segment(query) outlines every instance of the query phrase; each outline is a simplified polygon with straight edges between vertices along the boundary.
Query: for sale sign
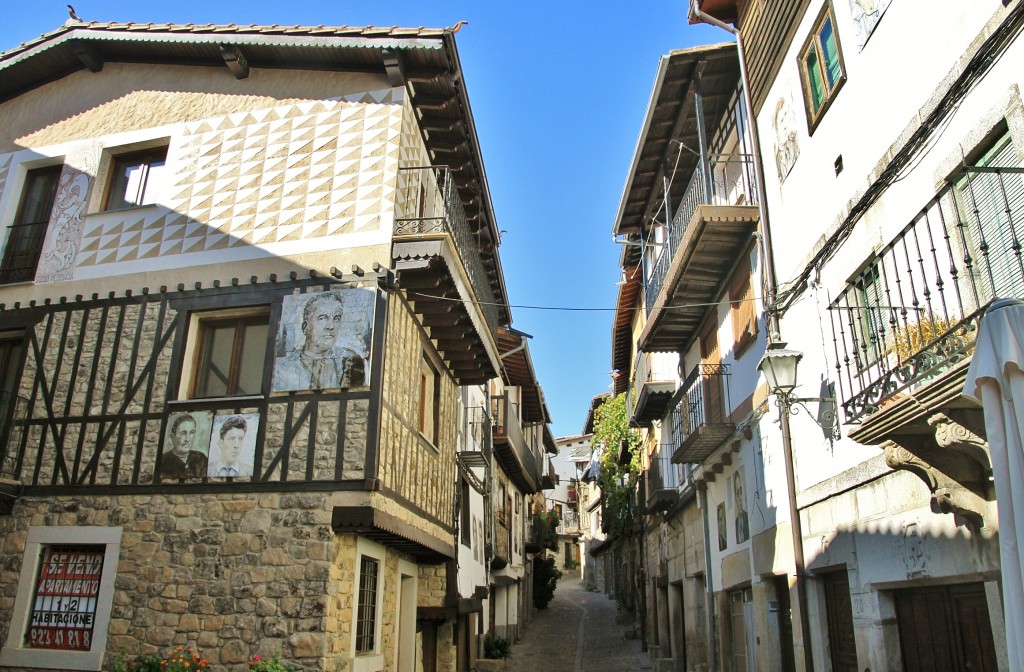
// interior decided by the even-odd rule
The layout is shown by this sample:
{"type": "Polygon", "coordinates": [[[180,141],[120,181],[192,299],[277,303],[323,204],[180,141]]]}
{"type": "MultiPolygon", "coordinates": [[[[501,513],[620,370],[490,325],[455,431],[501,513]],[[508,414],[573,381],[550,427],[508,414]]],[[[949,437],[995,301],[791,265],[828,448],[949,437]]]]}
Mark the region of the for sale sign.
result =
{"type": "Polygon", "coordinates": [[[34,648],[77,650],[90,650],[105,551],[103,546],[49,546],[44,551],[31,616],[27,644],[34,648]]]}

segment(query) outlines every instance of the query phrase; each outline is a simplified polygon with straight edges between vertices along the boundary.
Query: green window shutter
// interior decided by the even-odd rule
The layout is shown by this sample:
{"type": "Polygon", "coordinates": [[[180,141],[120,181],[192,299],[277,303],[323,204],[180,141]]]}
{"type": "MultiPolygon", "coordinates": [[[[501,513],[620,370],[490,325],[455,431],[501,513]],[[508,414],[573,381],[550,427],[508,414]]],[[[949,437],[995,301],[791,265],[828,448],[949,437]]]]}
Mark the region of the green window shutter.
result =
{"type": "Polygon", "coordinates": [[[838,82],[842,74],[842,70],[839,57],[836,36],[834,31],[831,17],[827,17],[822,27],[820,34],[820,39],[824,53],[824,61],[828,84],[828,90],[832,90],[838,82]]]}
{"type": "MultiPolygon", "coordinates": [[[[974,173],[957,181],[957,204],[966,223],[967,250],[974,260],[973,274],[982,292],[982,301],[998,298],[1024,298],[1024,274],[1021,269],[1021,263],[1013,248],[1015,239],[1018,245],[1024,244],[1024,178],[1020,173],[1003,173],[999,176],[992,173],[974,173]],[[987,255],[982,253],[981,244],[983,239],[987,246],[987,255]],[[986,262],[991,271],[991,279],[985,267],[986,262]]],[[[993,146],[976,164],[981,167],[1021,167],[1010,137],[1009,133],[998,140],[993,146]]]]}
{"type": "Polygon", "coordinates": [[[805,66],[805,70],[808,83],[812,112],[816,114],[821,108],[825,99],[825,89],[818,55],[815,44],[812,43],[807,52],[804,60],[805,66]]]}

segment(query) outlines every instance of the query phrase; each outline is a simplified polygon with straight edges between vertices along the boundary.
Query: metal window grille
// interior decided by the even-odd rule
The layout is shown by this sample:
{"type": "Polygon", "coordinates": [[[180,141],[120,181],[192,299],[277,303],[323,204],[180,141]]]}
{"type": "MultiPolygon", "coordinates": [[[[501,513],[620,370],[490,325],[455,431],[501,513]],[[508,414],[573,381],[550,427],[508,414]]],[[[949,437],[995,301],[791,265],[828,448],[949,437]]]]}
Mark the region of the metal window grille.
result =
{"type": "Polygon", "coordinates": [[[362,555],[360,565],[359,593],[356,630],[356,653],[369,653],[375,650],[375,631],[379,560],[362,555]]]}

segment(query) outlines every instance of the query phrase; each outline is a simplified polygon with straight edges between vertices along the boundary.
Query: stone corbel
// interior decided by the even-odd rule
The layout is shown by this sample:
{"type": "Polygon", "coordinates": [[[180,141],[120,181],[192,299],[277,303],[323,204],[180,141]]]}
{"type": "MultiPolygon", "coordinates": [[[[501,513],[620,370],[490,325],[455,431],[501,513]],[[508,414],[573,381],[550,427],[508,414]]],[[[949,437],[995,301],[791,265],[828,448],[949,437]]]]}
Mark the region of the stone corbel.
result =
{"type": "Polygon", "coordinates": [[[931,493],[932,510],[938,513],[951,513],[961,516],[977,529],[985,526],[984,515],[987,509],[989,471],[987,445],[982,439],[940,412],[930,417],[928,422],[936,431],[934,443],[927,436],[899,437],[899,442],[887,441],[884,445],[885,462],[890,468],[907,470],[918,476],[928,487],[931,493]]]}

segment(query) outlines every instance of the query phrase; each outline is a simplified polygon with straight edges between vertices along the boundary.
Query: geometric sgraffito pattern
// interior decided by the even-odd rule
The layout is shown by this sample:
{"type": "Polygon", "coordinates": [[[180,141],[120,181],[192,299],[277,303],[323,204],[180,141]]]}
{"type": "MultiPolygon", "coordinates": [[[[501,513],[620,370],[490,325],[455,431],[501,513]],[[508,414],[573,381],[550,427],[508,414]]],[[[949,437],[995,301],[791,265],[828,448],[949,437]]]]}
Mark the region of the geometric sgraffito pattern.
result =
{"type": "Polygon", "coordinates": [[[179,144],[174,141],[167,161],[175,173],[161,203],[167,207],[123,211],[119,217],[96,217],[86,224],[77,266],[84,266],[250,246],[273,249],[274,244],[378,229],[383,225],[390,226],[402,127],[402,105],[392,103],[392,90],[363,95],[356,101],[310,101],[279,107],[243,112],[188,124],[179,144]]]}

